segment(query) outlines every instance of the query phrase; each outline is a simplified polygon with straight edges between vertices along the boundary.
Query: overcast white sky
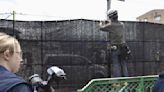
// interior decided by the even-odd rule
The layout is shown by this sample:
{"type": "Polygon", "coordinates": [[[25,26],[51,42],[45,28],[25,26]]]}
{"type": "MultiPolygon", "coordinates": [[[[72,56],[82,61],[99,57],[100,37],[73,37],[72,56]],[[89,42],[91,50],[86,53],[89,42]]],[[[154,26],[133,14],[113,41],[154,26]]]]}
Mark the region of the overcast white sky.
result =
{"type": "MultiPolygon", "coordinates": [[[[62,20],[69,19],[87,19],[100,20],[104,20],[106,19],[107,1],[108,0],[0,0],[0,19],[5,19],[3,18],[12,19],[12,16],[8,16],[11,15],[6,13],[12,13],[13,10],[16,11],[17,15],[16,13],[15,19],[20,20],[59,20],[64,19],[62,20]]],[[[137,17],[143,14],[144,13],[154,9],[164,9],[164,0],[125,0],[125,2],[114,0],[112,0],[111,7],[112,11],[113,9],[118,10],[119,16],[119,20],[131,21],[135,21],[137,17]]]]}

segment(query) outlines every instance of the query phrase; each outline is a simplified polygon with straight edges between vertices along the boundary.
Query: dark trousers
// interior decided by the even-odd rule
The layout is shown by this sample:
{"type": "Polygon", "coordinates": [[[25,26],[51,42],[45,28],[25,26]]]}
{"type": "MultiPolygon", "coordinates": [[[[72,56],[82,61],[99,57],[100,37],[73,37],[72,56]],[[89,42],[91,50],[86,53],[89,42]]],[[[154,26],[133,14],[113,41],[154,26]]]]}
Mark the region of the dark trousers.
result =
{"type": "Polygon", "coordinates": [[[111,71],[112,69],[112,77],[121,77],[128,76],[127,63],[127,61],[122,59],[120,56],[120,50],[118,49],[114,50],[112,50],[111,53],[111,62],[112,62],[111,66],[112,64],[111,69],[112,67],[111,71]]]}

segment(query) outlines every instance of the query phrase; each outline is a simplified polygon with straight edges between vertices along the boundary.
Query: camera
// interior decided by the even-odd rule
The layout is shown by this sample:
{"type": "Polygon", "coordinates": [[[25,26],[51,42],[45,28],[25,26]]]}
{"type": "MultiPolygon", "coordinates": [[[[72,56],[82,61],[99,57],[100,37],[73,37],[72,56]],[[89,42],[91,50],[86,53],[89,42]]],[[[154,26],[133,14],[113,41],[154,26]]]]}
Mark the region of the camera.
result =
{"type": "Polygon", "coordinates": [[[29,77],[29,81],[33,87],[42,87],[46,85],[47,85],[47,81],[43,81],[38,74],[35,74],[29,77]]]}
{"type": "Polygon", "coordinates": [[[63,69],[60,68],[56,66],[53,66],[47,69],[48,76],[49,75],[46,81],[43,81],[39,75],[37,74],[35,74],[29,77],[29,81],[32,86],[34,90],[34,92],[39,92],[39,89],[45,90],[47,91],[46,92],[50,92],[52,91],[48,91],[47,90],[51,90],[53,86],[53,84],[51,83],[56,82],[57,84],[61,81],[60,80],[66,79],[66,74],[63,69]]]}
{"type": "Polygon", "coordinates": [[[56,66],[53,66],[47,69],[47,73],[50,75],[48,79],[48,80],[52,78],[50,77],[55,77],[63,79],[66,79],[66,75],[63,69],[60,68],[56,66]]]}

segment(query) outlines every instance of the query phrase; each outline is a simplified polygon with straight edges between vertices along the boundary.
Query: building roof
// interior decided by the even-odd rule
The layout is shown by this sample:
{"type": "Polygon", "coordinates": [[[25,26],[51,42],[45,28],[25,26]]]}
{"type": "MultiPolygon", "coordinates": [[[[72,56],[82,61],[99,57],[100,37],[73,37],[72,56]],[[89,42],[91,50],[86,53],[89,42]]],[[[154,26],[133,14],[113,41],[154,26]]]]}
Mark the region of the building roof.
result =
{"type": "Polygon", "coordinates": [[[158,12],[164,12],[164,9],[153,9],[155,10],[151,10],[143,14],[138,17],[137,18],[137,19],[142,18],[142,17],[147,15],[151,13],[158,12]]]}

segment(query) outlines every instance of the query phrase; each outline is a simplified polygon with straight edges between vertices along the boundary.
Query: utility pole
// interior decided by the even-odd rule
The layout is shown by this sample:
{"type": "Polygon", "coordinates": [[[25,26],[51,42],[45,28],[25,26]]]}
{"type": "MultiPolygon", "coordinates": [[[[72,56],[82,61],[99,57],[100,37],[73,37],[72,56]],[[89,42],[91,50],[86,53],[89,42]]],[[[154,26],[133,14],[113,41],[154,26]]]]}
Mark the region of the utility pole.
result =
{"type": "MultiPolygon", "coordinates": [[[[110,10],[111,6],[111,0],[107,0],[107,11],[110,10]]],[[[120,1],[126,1],[124,0],[117,0],[120,1]]]]}
{"type": "Polygon", "coordinates": [[[13,35],[15,38],[15,11],[13,11],[12,15],[13,13],[13,35]]]}
{"type": "Polygon", "coordinates": [[[111,0],[107,0],[107,11],[110,10],[111,6],[111,0]]]}
{"type": "MultiPolygon", "coordinates": [[[[107,10],[106,15],[107,13],[111,8],[111,0],[107,0],[107,10]]],[[[120,1],[126,1],[124,0],[117,0],[120,1]]],[[[108,17],[107,18],[108,20],[108,17]]]]}
{"type": "Polygon", "coordinates": [[[108,20],[107,14],[111,7],[111,0],[107,0],[107,7],[106,16],[108,20]]]}

